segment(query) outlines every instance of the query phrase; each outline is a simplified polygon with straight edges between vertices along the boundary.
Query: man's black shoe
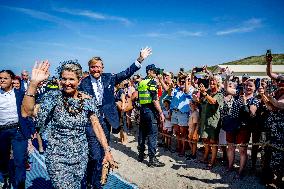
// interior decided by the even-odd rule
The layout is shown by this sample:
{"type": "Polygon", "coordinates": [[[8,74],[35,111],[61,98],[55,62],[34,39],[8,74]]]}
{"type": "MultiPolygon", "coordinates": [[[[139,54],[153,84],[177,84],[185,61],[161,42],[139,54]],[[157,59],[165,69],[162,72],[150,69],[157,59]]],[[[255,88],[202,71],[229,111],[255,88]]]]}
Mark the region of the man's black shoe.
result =
{"type": "Polygon", "coordinates": [[[196,159],[196,155],[189,154],[191,155],[186,155],[186,160],[195,160],[196,159]]]}
{"type": "Polygon", "coordinates": [[[159,147],[165,147],[165,143],[161,142],[160,142],[156,145],[159,147]]]}
{"type": "Polygon", "coordinates": [[[149,161],[148,166],[151,167],[161,167],[165,166],[165,164],[161,162],[155,157],[154,158],[150,158],[149,161]]]}
{"type": "Polygon", "coordinates": [[[138,157],[138,162],[143,162],[144,159],[147,158],[147,155],[143,153],[144,154],[139,154],[138,157]]]}

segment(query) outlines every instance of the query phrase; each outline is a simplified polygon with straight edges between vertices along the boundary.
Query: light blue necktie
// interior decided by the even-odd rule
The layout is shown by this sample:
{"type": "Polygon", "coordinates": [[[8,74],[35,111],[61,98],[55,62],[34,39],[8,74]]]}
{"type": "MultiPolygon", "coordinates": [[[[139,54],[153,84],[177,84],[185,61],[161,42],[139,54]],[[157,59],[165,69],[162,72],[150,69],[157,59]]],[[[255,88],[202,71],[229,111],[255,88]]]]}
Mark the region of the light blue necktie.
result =
{"type": "Polygon", "coordinates": [[[101,105],[102,105],[103,90],[101,83],[102,82],[99,82],[98,78],[96,81],[97,87],[98,97],[97,101],[98,99],[98,104],[101,105]]]}

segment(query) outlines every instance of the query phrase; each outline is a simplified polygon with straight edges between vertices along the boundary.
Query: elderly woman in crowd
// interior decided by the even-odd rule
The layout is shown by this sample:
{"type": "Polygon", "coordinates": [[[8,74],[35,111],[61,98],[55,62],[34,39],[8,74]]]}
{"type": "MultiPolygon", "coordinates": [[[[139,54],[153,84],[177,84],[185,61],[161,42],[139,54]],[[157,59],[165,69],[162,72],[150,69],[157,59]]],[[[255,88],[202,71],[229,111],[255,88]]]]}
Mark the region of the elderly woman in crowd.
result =
{"type": "Polygon", "coordinates": [[[201,97],[199,101],[201,103],[200,122],[200,135],[205,145],[205,150],[202,162],[208,163],[206,168],[211,169],[214,164],[216,163],[216,159],[218,147],[218,138],[220,129],[219,125],[220,115],[220,110],[223,106],[224,102],[223,95],[220,91],[221,87],[221,81],[216,76],[210,77],[209,82],[209,89],[208,91],[202,83],[198,86],[201,94],[201,97]],[[209,153],[212,148],[212,153],[211,160],[208,162],[209,153]]]}
{"type": "Polygon", "coordinates": [[[14,88],[17,89],[21,89],[21,78],[19,76],[15,76],[12,82],[14,88]]]}
{"type": "MultiPolygon", "coordinates": [[[[38,114],[38,126],[48,130],[48,145],[46,151],[46,164],[48,172],[54,188],[64,188],[75,189],[83,187],[82,183],[81,183],[85,173],[88,157],[88,145],[85,133],[85,128],[90,120],[92,127],[105,152],[105,157],[104,162],[110,162],[111,165],[115,165],[102,128],[99,123],[97,105],[93,99],[88,95],[82,92],[78,91],[79,80],[82,75],[82,69],[79,63],[72,61],[68,61],[63,63],[58,69],[62,90],[58,90],[50,91],[43,96],[38,114]]],[[[38,84],[49,77],[49,63],[46,61],[36,65],[33,70],[32,73],[31,81],[23,101],[22,110],[22,115],[25,117],[30,116],[34,114],[35,96],[38,84]]]]}

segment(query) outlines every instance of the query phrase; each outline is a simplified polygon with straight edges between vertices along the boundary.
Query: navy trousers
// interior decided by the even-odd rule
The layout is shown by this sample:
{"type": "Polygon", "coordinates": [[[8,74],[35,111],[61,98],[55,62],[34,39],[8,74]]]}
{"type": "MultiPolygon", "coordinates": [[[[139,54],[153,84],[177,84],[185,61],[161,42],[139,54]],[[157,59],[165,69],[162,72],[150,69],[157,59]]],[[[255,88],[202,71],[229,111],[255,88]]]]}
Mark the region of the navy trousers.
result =
{"type": "Polygon", "coordinates": [[[146,107],[141,107],[140,112],[140,122],[139,129],[138,144],[139,154],[143,154],[145,150],[145,144],[147,138],[148,140],[148,152],[149,158],[151,158],[155,157],[157,146],[158,129],[157,124],[154,113],[150,108],[146,107]]]}
{"type": "Polygon", "coordinates": [[[4,177],[10,177],[14,181],[12,184],[15,189],[22,188],[24,185],[26,177],[26,171],[25,164],[27,156],[27,153],[28,141],[23,135],[17,128],[12,128],[14,129],[8,129],[0,130],[0,171],[4,177]],[[15,175],[9,175],[9,165],[11,150],[11,145],[12,147],[14,159],[14,165],[10,171],[15,173],[15,175]]]}
{"type": "MultiPolygon", "coordinates": [[[[101,181],[102,169],[103,166],[102,163],[104,156],[104,151],[98,140],[95,135],[93,130],[92,127],[88,127],[87,130],[87,136],[89,148],[89,160],[87,166],[87,173],[86,177],[87,185],[91,185],[96,189],[101,189],[102,187],[101,183],[99,182],[101,181]]],[[[107,120],[102,116],[100,116],[99,121],[103,129],[107,139],[107,140],[109,144],[110,138],[110,129],[111,127],[107,120]]]]}

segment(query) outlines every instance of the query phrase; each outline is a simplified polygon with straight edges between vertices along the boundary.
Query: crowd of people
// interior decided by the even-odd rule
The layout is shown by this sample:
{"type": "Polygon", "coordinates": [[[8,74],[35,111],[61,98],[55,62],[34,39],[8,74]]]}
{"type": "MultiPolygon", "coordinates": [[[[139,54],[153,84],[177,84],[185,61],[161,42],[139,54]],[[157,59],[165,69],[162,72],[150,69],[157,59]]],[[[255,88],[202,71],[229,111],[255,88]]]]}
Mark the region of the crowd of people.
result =
{"type": "Polygon", "coordinates": [[[195,67],[189,72],[185,72],[183,68],[176,76],[171,72],[167,72],[151,64],[146,66],[146,78],[134,73],[139,70],[144,59],[151,55],[151,49],[147,47],[140,51],[138,58],[132,65],[118,74],[104,73],[104,62],[100,57],[93,57],[88,63],[89,71],[83,72],[80,64],[76,61],[61,62],[57,70],[58,76],[49,80],[49,61],[38,62],[33,69],[30,78],[28,72],[24,70],[19,77],[10,70],[0,70],[0,172],[4,179],[3,188],[25,188],[26,171],[28,162],[28,140],[37,139],[39,153],[44,154],[48,173],[54,188],[102,188],[102,171],[105,164],[109,168],[117,167],[109,146],[111,132],[119,134],[122,145],[128,142],[127,136],[132,127],[139,125],[137,161],[143,163],[148,156],[148,167],[162,167],[166,165],[156,157],[159,145],[168,150],[187,160],[197,160],[205,164],[209,170],[216,166],[219,146],[222,152],[222,160],[225,164],[228,172],[235,171],[234,164],[239,164],[236,178],[241,179],[246,176],[245,171],[248,158],[248,147],[251,140],[252,144],[251,151],[251,169],[256,170],[258,153],[262,151],[261,160],[262,180],[265,185],[274,182],[277,187],[283,187],[284,151],[284,76],[272,72],[272,56],[266,56],[268,77],[253,79],[245,73],[241,78],[235,77],[230,69],[224,69],[215,75],[205,66],[201,68],[195,67]],[[236,147],[239,149],[240,162],[235,162],[236,147]],[[204,146],[200,149],[204,155],[198,158],[198,143],[204,146]],[[43,138],[46,143],[46,149],[43,143],[43,138]],[[260,146],[259,143],[270,144],[260,146]],[[148,151],[146,155],[146,141],[148,151]]]}

